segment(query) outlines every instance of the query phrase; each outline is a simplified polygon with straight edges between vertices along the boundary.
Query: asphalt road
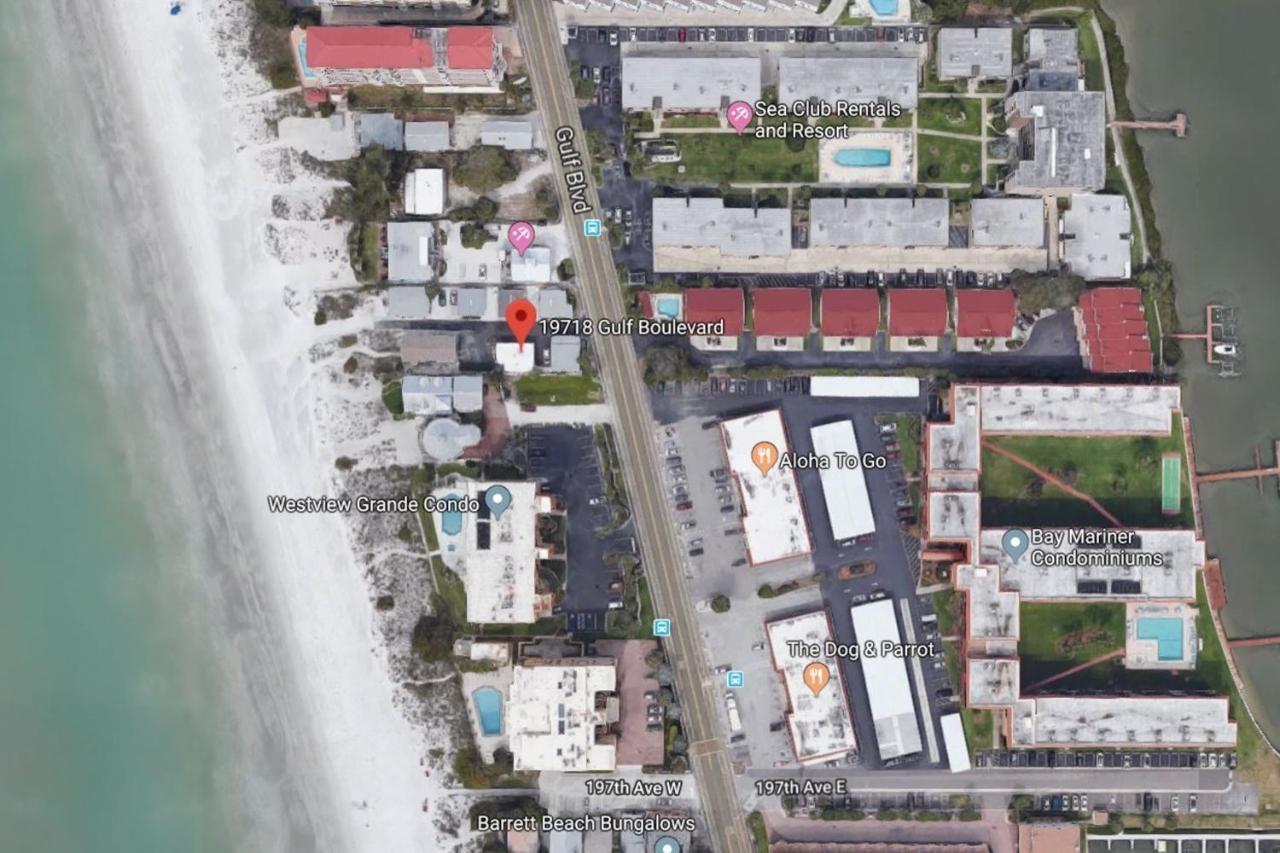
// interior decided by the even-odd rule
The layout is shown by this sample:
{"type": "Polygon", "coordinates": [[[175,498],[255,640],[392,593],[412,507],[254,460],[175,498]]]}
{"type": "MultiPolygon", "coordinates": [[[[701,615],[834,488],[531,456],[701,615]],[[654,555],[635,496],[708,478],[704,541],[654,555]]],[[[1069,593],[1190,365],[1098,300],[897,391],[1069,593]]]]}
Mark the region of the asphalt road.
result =
{"type": "MultiPolygon", "coordinates": [[[[615,432],[645,566],[657,613],[672,620],[672,637],[663,644],[672,661],[693,768],[702,797],[705,826],[715,850],[748,853],[752,849],[735,790],[733,769],[718,727],[709,685],[711,680],[699,642],[696,621],[681,568],[681,555],[671,518],[668,514],[648,397],[629,337],[596,336],[592,343],[606,393],[615,413],[615,432]]],[[[584,238],[581,223],[584,218],[603,218],[589,163],[586,140],[573,94],[570,72],[561,44],[552,2],[523,0],[516,6],[517,23],[534,94],[549,134],[556,139],[560,128],[571,129],[573,146],[584,162],[585,196],[593,210],[585,216],[574,214],[560,158],[553,148],[558,188],[575,258],[578,290],[587,313],[593,320],[623,318],[625,311],[607,238],[584,238]]]]}
{"type": "Polygon", "coordinates": [[[781,769],[754,769],[747,774],[753,786],[755,779],[821,779],[844,778],[849,792],[923,791],[933,793],[991,792],[1005,794],[1046,791],[1113,792],[1221,792],[1233,786],[1232,773],[1228,770],[1170,769],[1128,770],[1113,769],[977,770],[954,774],[947,770],[903,770],[851,771],[847,768],[785,768],[781,769]]]}

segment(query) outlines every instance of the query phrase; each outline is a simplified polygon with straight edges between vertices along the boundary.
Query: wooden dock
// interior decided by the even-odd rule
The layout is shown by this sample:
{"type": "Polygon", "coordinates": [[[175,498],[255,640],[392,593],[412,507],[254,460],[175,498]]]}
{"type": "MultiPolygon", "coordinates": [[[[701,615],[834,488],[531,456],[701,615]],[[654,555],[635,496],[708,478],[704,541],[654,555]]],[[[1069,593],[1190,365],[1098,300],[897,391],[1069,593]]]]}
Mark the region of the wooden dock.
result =
{"type": "Polygon", "coordinates": [[[1185,113],[1179,112],[1169,121],[1143,120],[1124,121],[1116,120],[1109,122],[1108,127],[1138,130],[1165,130],[1173,132],[1176,138],[1185,138],[1187,130],[1187,118],[1185,113]]]}
{"type": "Polygon", "coordinates": [[[1255,447],[1254,452],[1255,463],[1252,468],[1200,474],[1195,474],[1193,480],[1194,485],[1198,488],[1201,484],[1246,479],[1255,479],[1260,495],[1263,491],[1263,479],[1267,477],[1277,477],[1280,484],[1280,441],[1275,441],[1273,445],[1273,451],[1277,464],[1264,467],[1261,462],[1260,452],[1255,447]]]}

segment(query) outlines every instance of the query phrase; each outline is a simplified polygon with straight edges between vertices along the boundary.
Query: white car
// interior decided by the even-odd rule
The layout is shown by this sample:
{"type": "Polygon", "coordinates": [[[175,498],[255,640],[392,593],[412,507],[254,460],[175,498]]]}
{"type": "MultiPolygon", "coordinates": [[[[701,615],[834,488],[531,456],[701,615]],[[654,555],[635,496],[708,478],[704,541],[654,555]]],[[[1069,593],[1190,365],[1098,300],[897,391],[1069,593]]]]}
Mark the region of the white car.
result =
{"type": "Polygon", "coordinates": [[[787,30],[787,43],[795,43],[796,39],[796,31],[793,27],[787,30]]]}
{"type": "Polygon", "coordinates": [[[748,27],[746,30],[746,41],[751,42],[755,42],[755,27],[748,27]]]}

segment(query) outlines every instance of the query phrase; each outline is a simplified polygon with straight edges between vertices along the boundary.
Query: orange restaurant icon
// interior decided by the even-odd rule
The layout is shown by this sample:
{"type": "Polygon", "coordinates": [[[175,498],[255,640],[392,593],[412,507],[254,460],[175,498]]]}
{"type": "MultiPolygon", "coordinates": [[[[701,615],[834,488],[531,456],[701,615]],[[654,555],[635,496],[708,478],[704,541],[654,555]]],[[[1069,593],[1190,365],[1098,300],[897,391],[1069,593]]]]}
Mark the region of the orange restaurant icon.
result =
{"type": "Polygon", "coordinates": [[[827,685],[831,678],[830,670],[827,665],[821,662],[816,661],[807,665],[803,672],[803,681],[810,688],[814,695],[818,696],[827,685]]]}
{"type": "Polygon", "coordinates": [[[779,453],[777,447],[772,442],[760,441],[754,445],[751,451],[751,460],[760,471],[762,475],[766,475],[777,463],[779,459],[779,453]]]}

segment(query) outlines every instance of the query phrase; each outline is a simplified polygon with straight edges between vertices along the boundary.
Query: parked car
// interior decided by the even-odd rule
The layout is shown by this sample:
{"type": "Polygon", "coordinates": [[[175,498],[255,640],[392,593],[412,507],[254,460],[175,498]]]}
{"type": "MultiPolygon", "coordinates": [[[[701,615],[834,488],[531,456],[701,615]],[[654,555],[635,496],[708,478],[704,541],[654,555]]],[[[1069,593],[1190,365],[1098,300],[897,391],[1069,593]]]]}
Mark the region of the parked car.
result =
{"type": "Polygon", "coordinates": [[[692,503],[689,501],[683,501],[676,503],[675,507],[677,511],[687,511],[692,509],[692,503]]]}

